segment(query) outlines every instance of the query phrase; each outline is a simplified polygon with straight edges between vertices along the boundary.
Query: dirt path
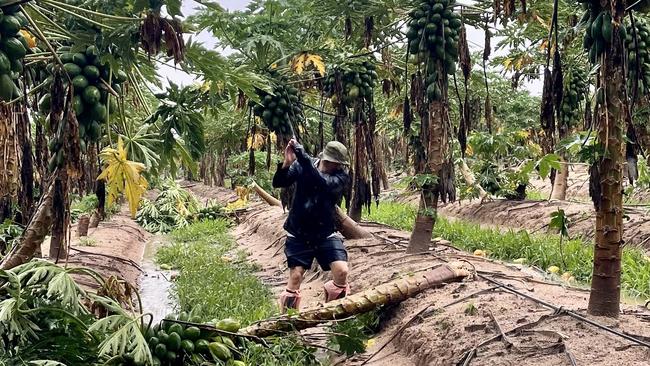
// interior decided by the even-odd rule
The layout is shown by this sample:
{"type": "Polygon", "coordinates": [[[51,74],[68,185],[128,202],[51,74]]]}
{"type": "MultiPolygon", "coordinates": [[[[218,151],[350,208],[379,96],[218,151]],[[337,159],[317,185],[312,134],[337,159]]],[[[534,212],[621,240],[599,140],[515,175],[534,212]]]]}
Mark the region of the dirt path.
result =
{"type": "MultiPolygon", "coordinates": [[[[571,365],[567,351],[574,357],[578,365],[650,365],[650,349],[634,346],[629,342],[561,313],[557,314],[541,305],[503,290],[488,290],[495,285],[482,278],[476,277],[462,283],[450,284],[440,289],[427,291],[389,310],[390,316],[377,336],[375,345],[365,354],[346,361],[345,364],[358,365],[388,340],[394,340],[367,365],[452,365],[460,362],[464,354],[485,340],[495,337],[499,328],[505,331],[545,318],[528,326],[527,330],[507,335],[513,346],[497,339],[478,349],[472,360],[471,365],[571,365]],[[412,320],[414,316],[428,308],[426,312],[412,320]],[[469,297],[479,291],[487,292],[469,297]]],[[[451,260],[467,260],[481,273],[527,294],[584,315],[589,293],[579,289],[569,289],[555,283],[543,283],[546,279],[527,268],[508,265],[473,256],[446,246],[439,246],[424,255],[405,255],[404,249],[409,233],[371,224],[368,228],[376,235],[373,239],[346,241],[350,256],[352,290],[357,292],[396,278],[451,260]]],[[[260,277],[278,293],[282,290],[287,270],[283,253],[283,234],[282,225],[286,215],[281,210],[260,203],[251,205],[249,212],[233,232],[239,244],[250,253],[250,258],[262,267],[260,277]]],[[[590,318],[620,330],[650,338],[650,312],[632,305],[624,305],[625,313],[618,320],[590,318]]],[[[304,306],[316,305],[323,298],[322,285],[329,275],[318,271],[309,271],[303,290],[304,306]]]]}

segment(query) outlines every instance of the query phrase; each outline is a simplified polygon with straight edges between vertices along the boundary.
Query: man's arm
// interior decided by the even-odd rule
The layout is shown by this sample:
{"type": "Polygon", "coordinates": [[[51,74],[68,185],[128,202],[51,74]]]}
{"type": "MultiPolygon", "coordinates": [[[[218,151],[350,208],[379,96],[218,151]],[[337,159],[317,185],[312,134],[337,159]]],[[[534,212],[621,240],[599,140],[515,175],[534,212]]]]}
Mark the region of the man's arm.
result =
{"type": "Polygon", "coordinates": [[[296,155],[292,146],[289,143],[285,149],[284,155],[284,159],[283,163],[278,164],[277,170],[273,177],[272,184],[273,188],[282,188],[291,186],[295,182],[297,178],[300,173],[300,167],[296,164],[293,163],[296,161],[296,155]]]}
{"type": "Polygon", "coordinates": [[[272,184],[273,188],[283,188],[291,186],[296,180],[299,175],[299,167],[297,163],[294,163],[287,167],[284,163],[279,163],[276,172],[273,177],[272,184]]]}

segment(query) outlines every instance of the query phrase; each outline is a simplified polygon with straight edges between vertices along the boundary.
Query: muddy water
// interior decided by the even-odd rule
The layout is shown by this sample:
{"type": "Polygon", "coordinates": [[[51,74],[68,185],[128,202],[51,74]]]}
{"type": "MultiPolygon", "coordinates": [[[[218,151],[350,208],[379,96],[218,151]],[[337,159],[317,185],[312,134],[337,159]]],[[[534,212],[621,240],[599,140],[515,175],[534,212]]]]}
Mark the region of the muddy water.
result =
{"type": "Polygon", "coordinates": [[[157,249],[162,244],[160,237],[154,236],[147,242],[144,253],[141,267],[145,273],[140,275],[139,281],[140,285],[140,294],[144,313],[149,313],[153,314],[153,321],[156,322],[162,319],[168,314],[173,312],[178,300],[171,296],[171,288],[172,284],[170,280],[174,272],[161,270],[154,264],[154,257],[157,249]]]}

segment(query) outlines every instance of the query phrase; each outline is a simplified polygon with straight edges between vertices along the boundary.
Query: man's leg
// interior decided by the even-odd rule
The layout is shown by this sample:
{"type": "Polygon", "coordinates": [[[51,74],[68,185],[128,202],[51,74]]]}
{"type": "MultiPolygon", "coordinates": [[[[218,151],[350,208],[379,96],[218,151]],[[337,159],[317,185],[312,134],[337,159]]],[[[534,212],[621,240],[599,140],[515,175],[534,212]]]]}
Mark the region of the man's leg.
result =
{"type": "Polygon", "coordinates": [[[330,266],[332,274],[332,280],[327,282],[324,286],[325,290],[325,301],[328,302],[334,300],[340,299],[346,296],[350,293],[350,287],[348,281],[348,263],[345,261],[339,261],[330,262],[330,266]]]}
{"type": "Polygon", "coordinates": [[[280,305],[282,313],[285,313],[288,308],[298,310],[300,305],[300,286],[302,282],[305,271],[310,268],[313,262],[314,252],[306,243],[293,237],[287,237],[285,245],[285,253],[287,260],[287,264],[290,269],[289,276],[286,289],[282,293],[280,297],[280,305]]]}
{"type": "Polygon", "coordinates": [[[297,266],[290,269],[289,276],[286,288],[280,295],[280,304],[282,313],[285,313],[287,309],[299,309],[301,297],[300,292],[300,286],[304,276],[305,269],[301,266],[297,266]]]}
{"type": "Polygon", "coordinates": [[[329,237],[319,245],[317,253],[317,259],[323,270],[331,270],[332,274],[332,280],[327,282],[324,286],[326,302],[345,297],[350,293],[350,287],[348,283],[348,255],[342,240],[338,237],[329,237]]]}

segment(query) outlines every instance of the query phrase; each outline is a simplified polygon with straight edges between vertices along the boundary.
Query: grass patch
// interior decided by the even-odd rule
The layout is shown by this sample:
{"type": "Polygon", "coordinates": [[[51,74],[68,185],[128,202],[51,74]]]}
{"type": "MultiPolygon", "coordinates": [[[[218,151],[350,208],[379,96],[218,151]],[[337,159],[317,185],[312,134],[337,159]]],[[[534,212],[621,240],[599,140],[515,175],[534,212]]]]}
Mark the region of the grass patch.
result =
{"type": "MultiPolygon", "coordinates": [[[[564,254],[564,265],[562,260],[559,235],[543,234],[530,234],[524,230],[517,231],[511,230],[505,231],[481,227],[477,224],[459,220],[450,221],[442,217],[438,217],[434,230],[434,236],[439,236],[451,241],[459,248],[472,252],[477,249],[485,250],[490,257],[508,261],[520,258],[526,258],[527,263],[546,269],[550,266],[558,266],[562,272],[569,271],[580,283],[590,283],[593,266],[593,244],[579,239],[565,241],[562,250],[564,254]]],[[[642,251],[634,248],[624,248],[622,259],[623,271],[621,281],[622,288],[626,294],[634,298],[650,299],[650,263],[642,251]]],[[[391,202],[383,202],[369,214],[365,213],[365,219],[382,223],[403,230],[412,231],[417,208],[407,204],[391,202]]]]}
{"type": "Polygon", "coordinates": [[[233,253],[236,244],[227,232],[229,225],[227,220],[222,219],[197,222],[171,232],[172,244],[159,249],[156,255],[156,263],[161,264],[168,264],[180,270],[180,274],[174,284],[173,289],[178,298],[181,311],[191,311],[203,321],[231,317],[239,320],[245,325],[269,316],[277,311],[269,289],[253,274],[254,268],[242,259],[242,253],[233,253]]]}
{"type": "Polygon", "coordinates": [[[543,193],[540,191],[529,186],[526,190],[526,199],[539,201],[548,199],[548,195],[543,193]]]}

